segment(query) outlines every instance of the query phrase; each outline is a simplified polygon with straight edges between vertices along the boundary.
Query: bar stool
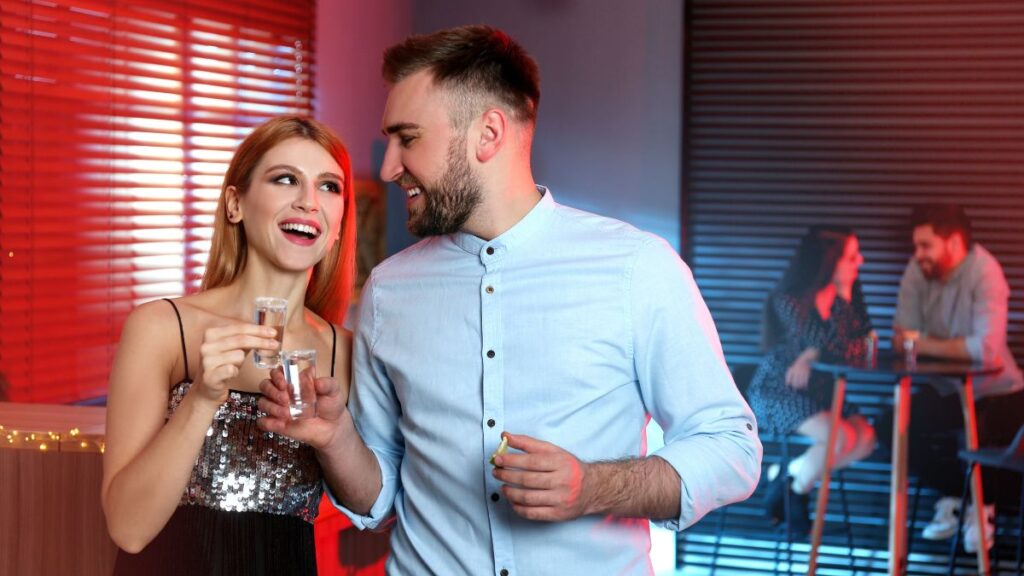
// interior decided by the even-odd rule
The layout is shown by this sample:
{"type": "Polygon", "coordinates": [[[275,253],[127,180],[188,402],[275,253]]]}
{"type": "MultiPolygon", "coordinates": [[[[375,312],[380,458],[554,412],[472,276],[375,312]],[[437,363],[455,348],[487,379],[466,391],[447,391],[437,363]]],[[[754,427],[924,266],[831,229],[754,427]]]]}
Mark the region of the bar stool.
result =
{"type": "MultiPolygon", "coordinates": [[[[961,501],[961,510],[966,510],[971,473],[975,464],[987,467],[1014,471],[1022,475],[1017,527],[1016,570],[1017,575],[1022,574],[1022,541],[1024,541],[1024,426],[1022,426],[1009,446],[1005,448],[984,448],[976,450],[959,450],[959,458],[966,462],[965,486],[961,501]]],[[[958,547],[963,520],[963,513],[958,517],[958,527],[951,546],[948,574],[952,576],[955,569],[955,560],[958,547]]]]}

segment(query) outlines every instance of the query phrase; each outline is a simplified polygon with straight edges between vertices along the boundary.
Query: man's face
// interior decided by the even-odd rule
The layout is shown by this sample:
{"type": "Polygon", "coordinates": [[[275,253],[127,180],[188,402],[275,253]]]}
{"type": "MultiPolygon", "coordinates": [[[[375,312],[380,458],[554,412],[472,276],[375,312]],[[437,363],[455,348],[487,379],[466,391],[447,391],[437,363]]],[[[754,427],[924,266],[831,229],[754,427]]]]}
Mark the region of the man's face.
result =
{"type": "Polygon", "coordinates": [[[468,160],[465,130],[454,129],[449,122],[449,102],[434,84],[429,71],[420,71],[398,82],[390,91],[384,114],[382,130],[388,141],[380,173],[381,179],[398,183],[407,194],[408,228],[414,235],[423,236],[448,234],[459,230],[481,202],[481,185],[468,160]]]}
{"type": "Polygon", "coordinates": [[[953,237],[945,239],[935,234],[932,225],[926,224],[915,228],[913,232],[914,257],[926,278],[933,279],[940,279],[944,277],[954,268],[953,257],[950,247],[950,243],[953,237]]]}

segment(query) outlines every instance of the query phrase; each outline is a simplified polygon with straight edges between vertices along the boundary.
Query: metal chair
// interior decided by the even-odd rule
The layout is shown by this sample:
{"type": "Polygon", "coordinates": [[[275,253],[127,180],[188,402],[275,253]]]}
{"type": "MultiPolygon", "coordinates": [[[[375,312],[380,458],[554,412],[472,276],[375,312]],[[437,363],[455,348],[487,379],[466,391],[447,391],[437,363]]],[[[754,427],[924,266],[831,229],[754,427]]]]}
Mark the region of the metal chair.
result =
{"type": "MultiPolygon", "coordinates": [[[[1009,446],[1005,448],[984,448],[973,451],[967,450],[959,450],[959,458],[967,463],[965,487],[961,502],[961,510],[966,510],[969,482],[974,463],[984,467],[1010,470],[1022,474],[1021,483],[1020,501],[1018,507],[1016,562],[1016,571],[1018,575],[1022,574],[1022,541],[1024,541],[1024,426],[1022,426],[1009,446]]],[[[956,553],[958,548],[963,519],[962,513],[958,520],[957,530],[952,543],[948,571],[950,575],[954,574],[956,553]]]]}

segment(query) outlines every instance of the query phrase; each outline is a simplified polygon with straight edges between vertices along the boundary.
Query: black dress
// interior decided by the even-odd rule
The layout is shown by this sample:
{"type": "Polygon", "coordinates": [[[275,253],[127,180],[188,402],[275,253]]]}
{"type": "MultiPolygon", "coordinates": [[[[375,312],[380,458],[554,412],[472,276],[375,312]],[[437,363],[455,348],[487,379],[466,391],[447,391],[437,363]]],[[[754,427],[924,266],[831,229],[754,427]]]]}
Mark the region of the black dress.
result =
{"type": "MultiPolygon", "coordinates": [[[[151,576],[304,575],[316,574],[315,542],[312,523],[316,516],[322,493],[322,473],[313,449],[296,441],[257,429],[259,393],[230,391],[227,400],[216,413],[179,505],[161,532],[138,555],[118,551],[114,574],[151,576]]],[[[192,385],[187,372],[187,356],[182,328],[182,344],[186,368],[186,379],[171,389],[167,418],[173,414],[192,385]]]]}
{"type": "Polygon", "coordinates": [[[770,433],[781,434],[792,432],[809,417],[819,412],[829,410],[831,405],[832,377],[827,374],[812,371],[807,390],[797,390],[785,385],[786,372],[798,356],[810,346],[819,349],[819,359],[824,361],[853,360],[864,355],[866,338],[872,328],[864,305],[855,305],[838,297],[834,300],[828,321],[823,320],[813,304],[805,311],[801,310],[797,299],[792,295],[776,292],[769,297],[769,305],[783,331],[780,343],[768,351],[754,375],[748,390],[748,397],[760,429],[770,433]]]}

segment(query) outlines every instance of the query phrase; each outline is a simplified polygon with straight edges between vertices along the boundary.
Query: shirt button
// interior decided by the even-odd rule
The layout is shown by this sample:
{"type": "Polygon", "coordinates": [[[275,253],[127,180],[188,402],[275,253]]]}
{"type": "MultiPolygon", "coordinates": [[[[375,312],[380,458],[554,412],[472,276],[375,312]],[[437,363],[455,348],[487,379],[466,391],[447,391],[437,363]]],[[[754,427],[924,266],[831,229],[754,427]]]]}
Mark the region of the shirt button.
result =
{"type": "Polygon", "coordinates": [[[509,575],[509,571],[506,569],[501,569],[500,574],[500,576],[507,576],[509,575]]]}
{"type": "Polygon", "coordinates": [[[493,255],[494,253],[494,248],[492,247],[487,247],[486,252],[489,255],[493,255]]]}
{"type": "Polygon", "coordinates": [[[752,424],[748,423],[746,425],[747,429],[752,431],[753,429],[752,424]]]}
{"type": "Polygon", "coordinates": [[[494,292],[494,288],[491,286],[487,286],[486,289],[485,289],[488,294],[492,294],[494,292]]]}
{"type": "Polygon", "coordinates": [[[488,350],[487,353],[487,357],[490,358],[494,358],[495,356],[495,352],[492,350],[488,350]]]}
{"type": "Polygon", "coordinates": [[[487,424],[488,427],[494,427],[496,423],[494,419],[488,419],[487,424]]]}
{"type": "Polygon", "coordinates": [[[490,497],[490,499],[493,501],[491,502],[496,502],[499,500],[499,496],[498,493],[492,493],[490,497]]]}

